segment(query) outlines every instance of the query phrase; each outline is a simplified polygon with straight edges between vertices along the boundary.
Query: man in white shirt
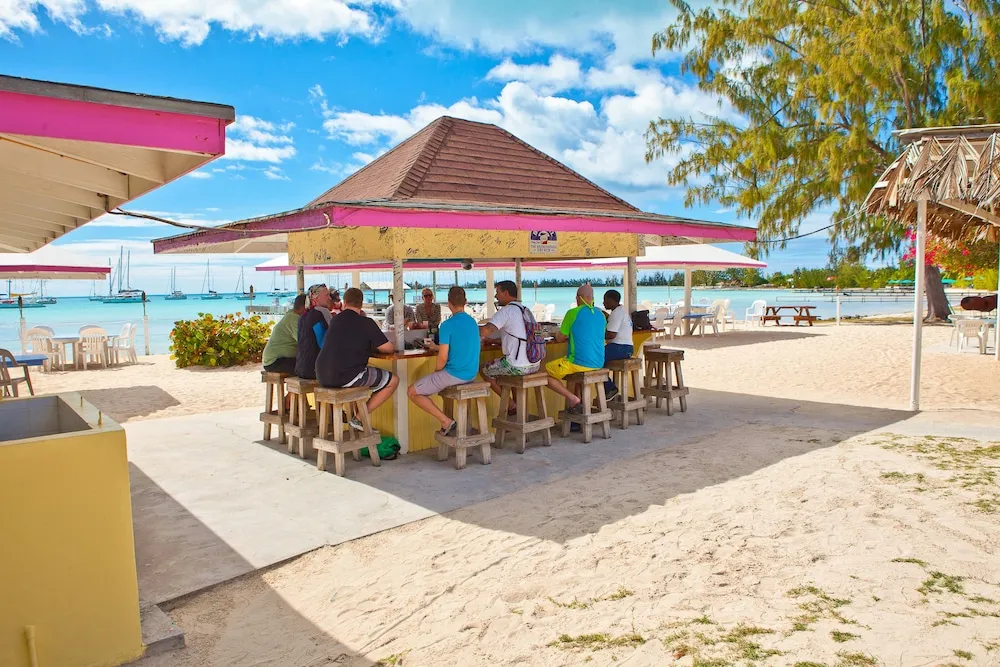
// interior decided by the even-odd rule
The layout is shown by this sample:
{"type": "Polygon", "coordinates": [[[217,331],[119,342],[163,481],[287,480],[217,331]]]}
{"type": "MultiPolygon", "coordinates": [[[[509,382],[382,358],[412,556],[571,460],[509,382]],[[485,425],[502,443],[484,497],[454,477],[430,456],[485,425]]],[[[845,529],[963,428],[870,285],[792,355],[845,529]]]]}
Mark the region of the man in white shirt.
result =
{"type": "MultiPolygon", "coordinates": [[[[520,376],[538,372],[540,363],[529,363],[527,356],[527,333],[524,322],[524,307],[517,299],[517,285],[512,281],[502,281],[496,284],[495,298],[499,307],[496,313],[487,324],[479,327],[482,340],[499,331],[501,335],[501,346],[504,355],[484,366],[481,371],[484,378],[491,386],[494,392],[499,395],[500,387],[495,378],[499,376],[520,376]]],[[[517,407],[512,403],[509,408],[511,412],[517,407]]]]}
{"type": "MultiPolygon", "coordinates": [[[[633,333],[633,328],[630,315],[621,303],[621,294],[616,290],[608,290],[604,296],[604,308],[609,313],[605,337],[608,342],[605,348],[605,366],[611,361],[631,358],[634,354],[633,333]]],[[[610,379],[605,382],[605,390],[608,401],[617,396],[620,391],[610,379]]]]}

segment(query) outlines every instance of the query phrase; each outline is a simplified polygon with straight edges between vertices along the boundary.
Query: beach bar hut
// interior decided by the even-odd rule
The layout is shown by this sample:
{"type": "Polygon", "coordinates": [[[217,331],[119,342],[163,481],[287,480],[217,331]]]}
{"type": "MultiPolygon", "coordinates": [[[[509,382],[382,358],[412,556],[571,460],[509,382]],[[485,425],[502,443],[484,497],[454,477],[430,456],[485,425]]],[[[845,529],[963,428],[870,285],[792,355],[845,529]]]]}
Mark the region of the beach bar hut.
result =
{"type": "MultiPolygon", "coordinates": [[[[862,205],[867,214],[883,216],[916,230],[916,257],[920,260],[924,257],[928,232],[939,239],[955,241],[1000,241],[1000,125],[987,125],[906,129],[895,133],[903,146],[903,151],[878,179],[862,205]]],[[[924,297],[924,262],[917,260],[914,287],[914,335],[912,359],[910,410],[919,410],[920,370],[924,297]]],[[[1000,361],[1000,340],[995,346],[995,358],[1000,361]]],[[[997,308],[997,322],[1000,326],[1000,308],[997,308]]]]}
{"type": "MultiPolygon", "coordinates": [[[[165,637],[146,633],[142,618],[157,618],[151,609],[140,615],[125,431],[76,393],[0,400],[0,506],[9,509],[0,516],[0,532],[7,548],[0,550],[0,665],[61,665],[66,667],[123,664],[140,656],[147,645],[165,637]]],[[[0,253],[28,253],[224,154],[226,128],[235,118],[233,107],[11,77],[0,75],[0,253]]],[[[53,266],[21,266],[8,275],[52,277],[53,266]]],[[[105,270],[82,272],[102,278],[105,270]]]]}
{"type": "MultiPolygon", "coordinates": [[[[522,260],[630,257],[630,298],[634,308],[635,258],[646,245],[716,241],[753,241],[756,234],[752,228],[643,212],[497,126],[443,116],[300,209],[153,241],[155,253],[284,252],[297,270],[299,290],[303,289],[305,266],[353,265],[361,269],[366,263],[392,263],[397,354],[376,362],[394,370],[404,386],[433,370],[434,360],[425,352],[404,350],[403,309],[403,263],[447,260],[475,266],[480,262],[514,263],[517,273],[522,260]]],[[[381,432],[395,435],[406,452],[433,447],[431,417],[409,412],[405,391],[398,391],[395,400],[376,411],[374,421],[381,432]]],[[[549,355],[560,355],[565,351],[552,344],[549,355]]]]}

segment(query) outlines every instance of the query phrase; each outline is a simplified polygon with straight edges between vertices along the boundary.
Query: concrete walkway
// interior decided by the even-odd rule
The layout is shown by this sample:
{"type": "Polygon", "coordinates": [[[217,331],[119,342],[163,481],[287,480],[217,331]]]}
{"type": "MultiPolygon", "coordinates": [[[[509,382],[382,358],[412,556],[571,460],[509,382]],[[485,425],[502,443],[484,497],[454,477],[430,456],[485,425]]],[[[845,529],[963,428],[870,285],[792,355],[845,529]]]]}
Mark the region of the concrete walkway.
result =
{"type": "MultiPolygon", "coordinates": [[[[508,450],[494,450],[492,466],[482,466],[474,453],[465,471],[435,460],[434,452],[416,453],[374,468],[367,459],[358,464],[348,459],[347,478],[317,471],[314,464],[290,455],[275,441],[263,445],[257,408],[126,424],[131,465],[135,534],[140,593],[144,604],[159,604],[327,545],[340,543],[540,484],[588,472],[620,461],[754,424],[828,431],[833,439],[804,442],[800,454],[861,433],[883,430],[902,433],[963,435],[996,438],[1000,432],[990,424],[996,414],[972,413],[912,413],[693,390],[688,413],[667,417],[663,411],[651,410],[645,426],[613,431],[612,438],[583,445],[577,436],[556,439],[551,449],[531,445],[523,456],[508,450]]],[[[748,474],[778,462],[785,454],[775,453],[739,462],[733,476],[748,474]]]]}

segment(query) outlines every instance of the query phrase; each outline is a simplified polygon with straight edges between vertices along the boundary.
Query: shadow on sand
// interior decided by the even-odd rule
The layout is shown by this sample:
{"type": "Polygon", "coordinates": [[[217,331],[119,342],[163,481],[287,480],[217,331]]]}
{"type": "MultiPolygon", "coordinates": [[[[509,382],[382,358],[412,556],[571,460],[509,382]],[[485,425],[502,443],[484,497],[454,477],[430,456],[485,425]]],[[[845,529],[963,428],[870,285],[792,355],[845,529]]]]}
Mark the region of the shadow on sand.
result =
{"type": "Polygon", "coordinates": [[[107,389],[98,389],[80,390],[79,392],[85,399],[117,422],[122,423],[134,418],[146,416],[180,404],[173,396],[157,386],[141,386],[123,387],[107,389]],[[123,405],[123,395],[127,395],[127,404],[123,405]]]}
{"type": "Polygon", "coordinates": [[[770,327],[772,328],[745,330],[731,330],[724,332],[719,336],[709,333],[704,336],[691,336],[677,337],[663,341],[663,347],[672,348],[698,350],[707,350],[767,343],[814,337],[823,334],[816,332],[809,332],[807,327],[770,327]]]}
{"type": "MultiPolygon", "coordinates": [[[[299,614],[262,580],[266,570],[255,571],[245,559],[168,493],[156,484],[131,462],[129,468],[132,491],[133,519],[141,606],[150,605],[149,599],[162,599],[166,591],[150,589],[150,582],[166,582],[170,571],[181,560],[191,565],[186,571],[202,573],[204,588],[223,580],[239,579],[243,603],[250,594],[253,608],[267,613],[235,614],[227,620],[226,636],[248,639],[259,635],[264,623],[269,633],[279,629],[282,636],[310,639],[303,649],[300,641],[297,654],[290,654],[284,646],[257,646],[238,662],[213,660],[212,647],[200,633],[205,631],[203,624],[182,624],[188,647],[145,657],[131,664],[147,667],[173,667],[185,665],[211,665],[254,666],[263,664],[288,665],[373,667],[376,663],[363,657],[356,656],[352,650],[299,614]]],[[[192,595],[173,599],[158,605],[169,614],[192,595]]],[[[232,594],[224,587],[206,594],[226,596],[232,594]]],[[[209,633],[214,626],[208,623],[209,633]]]]}

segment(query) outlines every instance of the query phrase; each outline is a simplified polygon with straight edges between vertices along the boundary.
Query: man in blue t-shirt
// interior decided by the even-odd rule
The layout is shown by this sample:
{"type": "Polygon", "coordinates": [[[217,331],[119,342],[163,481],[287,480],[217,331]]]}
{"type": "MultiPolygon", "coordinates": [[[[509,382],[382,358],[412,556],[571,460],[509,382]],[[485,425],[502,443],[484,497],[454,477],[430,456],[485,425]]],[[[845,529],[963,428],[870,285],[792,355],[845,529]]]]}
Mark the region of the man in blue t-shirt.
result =
{"type": "Polygon", "coordinates": [[[438,420],[445,435],[455,435],[456,422],[439,409],[430,397],[451,386],[468,383],[475,378],[479,369],[480,347],[479,329],[475,320],[465,312],[466,294],[462,287],[454,286],[448,292],[448,305],[453,315],[439,325],[439,345],[431,344],[430,349],[438,351],[436,371],[416,381],[408,390],[408,396],[412,402],[438,420]]]}

